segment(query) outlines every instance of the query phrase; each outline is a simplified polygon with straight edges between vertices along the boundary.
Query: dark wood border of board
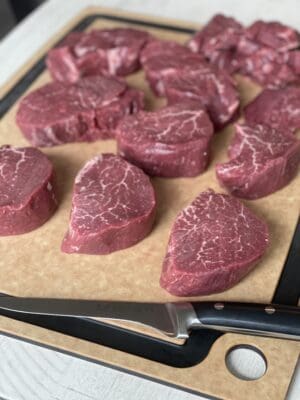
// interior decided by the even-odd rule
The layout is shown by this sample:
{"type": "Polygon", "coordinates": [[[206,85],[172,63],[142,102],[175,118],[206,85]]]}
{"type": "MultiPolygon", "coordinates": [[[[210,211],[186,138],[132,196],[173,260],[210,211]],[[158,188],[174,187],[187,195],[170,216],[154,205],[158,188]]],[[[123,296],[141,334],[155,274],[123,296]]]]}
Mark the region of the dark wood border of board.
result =
{"type": "MultiPolygon", "coordinates": [[[[82,318],[49,317],[26,315],[1,310],[2,315],[76,337],[117,349],[158,362],[180,368],[189,367],[201,362],[207,355],[214,342],[222,333],[210,330],[194,333],[190,339],[183,345],[176,345],[172,343],[100,322],[82,318]]],[[[294,235],[287,259],[280,279],[273,298],[273,302],[282,304],[297,305],[300,293],[300,275],[296,269],[300,264],[300,222],[294,235]]],[[[37,61],[27,73],[20,78],[16,84],[3,98],[0,102],[0,119],[45,69],[45,54],[37,61]]],[[[93,14],[85,18],[74,26],[68,33],[72,31],[82,31],[97,19],[104,19],[172,31],[192,34],[194,30],[177,26],[155,23],[113,15],[101,14],[93,14]]]]}

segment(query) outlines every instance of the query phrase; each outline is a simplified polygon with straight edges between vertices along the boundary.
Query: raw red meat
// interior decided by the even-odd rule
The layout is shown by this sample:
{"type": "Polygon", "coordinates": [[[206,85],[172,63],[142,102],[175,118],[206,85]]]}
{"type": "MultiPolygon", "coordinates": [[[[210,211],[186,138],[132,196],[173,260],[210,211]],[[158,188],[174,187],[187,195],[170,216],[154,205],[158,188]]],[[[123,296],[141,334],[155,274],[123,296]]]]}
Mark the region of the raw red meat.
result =
{"type": "Polygon", "coordinates": [[[2,146],[0,149],[0,235],[3,236],[22,234],[33,230],[45,223],[53,214],[57,206],[57,202],[54,189],[54,172],[52,164],[42,152],[35,148],[30,147],[24,148],[19,148],[8,146],[2,146]]]}
{"type": "Polygon", "coordinates": [[[250,103],[245,107],[244,112],[246,123],[253,123],[266,124],[283,131],[289,131],[293,132],[298,129],[300,129],[300,85],[291,85],[278,89],[265,89],[250,103]]]}
{"type": "Polygon", "coordinates": [[[285,52],[288,50],[294,49],[300,46],[300,40],[299,33],[294,29],[284,25],[278,22],[269,22],[258,20],[246,29],[246,36],[250,39],[255,42],[274,49],[279,52],[285,52]]]}
{"type": "Polygon", "coordinates": [[[207,64],[202,56],[193,53],[186,47],[175,42],[169,41],[164,41],[154,40],[156,41],[149,42],[142,52],[141,57],[141,62],[145,72],[146,77],[152,89],[158,96],[162,96],[165,94],[163,78],[171,74],[180,74],[184,71],[189,70],[195,70],[199,71],[207,68],[207,64]]]}
{"type": "Polygon", "coordinates": [[[21,102],[17,113],[16,120],[25,137],[35,146],[53,146],[69,142],[92,141],[113,137],[115,128],[120,119],[126,115],[137,112],[143,105],[143,92],[128,88],[125,82],[116,79],[112,77],[98,77],[86,77],[72,85],[58,82],[49,83],[27,95],[21,102]]]}
{"type": "Polygon", "coordinates": [[[232,79],[226,74],[210,66],[206,70],[198,71],[186,71],[180,74],[174,73],[167,76],[163,79],[166,92],[166,96],[170,105],[185,100],[192,100],[198,103],[200,107],[205,107],[216,129],[222,128],[237,116],[240,104],[238,91],[234,85],[232,79]]]}
{"type": "Polygon", "coordinates": [[[289,57],[289,53],[280,53],[270,47],[258,46],[254,52],[245,56],[239,54],[237,63],[239,66],[239,73],[248,76],[261,85],[276,88],[298,80],[298,77],[295,70],[288,63],[289,57]]]}
{"type": "Polygon", "coordinates": [[[237,64],[235,60],[235,56],[236,48],[241,37],[244,33],[244,27],[234,19],[220,14],[217,14],[199,31],[189,41],[187,45],[193,52],[203,54],[211,63],[219,68],[231,73],[235,72],[237,69],[237,64]]]}
{"type": "Polygon", "coordinates": [[[277,87],[284,86],[289,83],[299,79],[297,70],[294,66],[295,61],[289,50],[300,46],[299,35],[295,30],[276,22],[268,22],[258,21],[245,30],[245,34],[240,40],[237,47],[237,53],[236,60],[239,72],[240,73],[249,77],[261,85],[269,87],[277,87]]]}
{"type": "Polygon", "coordinates": [[[217,164],[216,171],[219,182],[233,194],[239,197],[250,199],[257,199],[272,193],[287,185],[296,174],[300,163],[300,141],[295,138],[291,133],[283,132],[266,125],[240,125],[236,124],[236,134],[229,149],[230,161],[222,164],[217,164]]]}
{"type": "Polygon", "coordinates": [[[196,176],[206,168],[210,151],[210,142],[213,135],[213,127],[207,114],[204,110],[201,110],[197,104],[193,102],[183,102],[172,106],[166,107],[154,112],[141,112],[133,116],[128,116],[121,121],[117,129],[116,134],[119,154],[124,157],[129,161],[143,169],[147,174],[165,177],[196,176]]]}
{"type": "Polygon", "coordinates": [[[57,47],[49,51],[46,61],[49,70],[53,78],[60,81],[74,83],[83,76],[100,75],[114,75],[125,76],[139,69],[140,65],[139,60],[140,51],[146,43],[152,36],[144,31],[128,28],[115,28],[117,29],[97,30],[93,30],[89,32],[75,32],[68,35],[64,41],[57,47]]]}
{"type": "Polygon", "coordinates": [[[154,219],[156,204],[154,190],[148,177],[138,168],[119,157],[111,154],[104,154],[94,158],[87,163],[78,174],[75,180],[69,229],[62,243],[62,251],[69,253],[100,254],[107,254],[134,245],[145,237],[151,230],[154,219]]]}
{"type": "Polygon", "coordinates": [[[180,296],[191,296],[206,295],[226,290],[238,283],[255,265],[265,252],[268,245],[269,237],[267,225],[238,200],[228,195],[216,193],[211,190],[199,194],[197,198],[178,215],[171,231],[167,252],[164,262],[160,282],[161,286],[173,295],[180,296]]]}
{"type": "Polygon", "coordinates": [[[299,75],[299,81],[300,79],[300,50],[295,50],[297,51],[292,51],[287,54],[289,55],[288,62],[289,66],[291,67],[295,74],[299,75]]]}

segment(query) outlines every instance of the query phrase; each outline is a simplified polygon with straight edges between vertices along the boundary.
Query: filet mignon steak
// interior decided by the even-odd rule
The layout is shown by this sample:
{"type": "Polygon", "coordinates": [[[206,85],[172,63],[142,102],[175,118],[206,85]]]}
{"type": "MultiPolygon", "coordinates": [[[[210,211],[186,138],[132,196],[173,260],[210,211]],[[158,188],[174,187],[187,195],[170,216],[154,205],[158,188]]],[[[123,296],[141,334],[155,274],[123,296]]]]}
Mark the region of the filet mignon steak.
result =
{"type": "Polygon", "coordinates": [[[160,282],[161,286],[173,295],[180,296],[189,296],[206,295],[226,290],[238,283],[255,265],[265,252],[269,241],[268,226],[237,199],[228,195],[216,193],[212,189],[199,194],[199,195],[192,203],[179,213],[171,231],[167,252],[164,262],[160,282]]]}
{"type": "Polygon", "coordinates": [[[16,119],[18,125],[26,138],[35,146],[52,146],[70,142],[93,141],[113,137],[115,128],[120,119],[125,115],[137,112],[143,105],[143,93],[139,90],[128,88],[125,82],[116,79],[112,77],[98,77],[86,77],[72,85],[56,82],[49,83],[30,93],[21,100],[16,119]]]}
{"type": "Polygon", "coordinates": [[[142,170],[132,165],[120,157],[110,154],[104,154],[94,158],[87,163],[77,175],[73,191],[72,206],[69,229],[62,243],[62,251],[69,253],[100,254],[107,254],[133,245],[140,241],[150,232],[154,219],[156,203],[154,190],[149,179],[142,170]]]}
{"type": "Polygon", "coordinates": [[[204,71],[186,71],[180,74],[171,74],[163,78],[168,104],[174,104],[186,100],[192,100],[197,102],[200,107],[205,107],[216,129],[221,129],[236,117],[238,113],[240,101],[238,92],[230,76],[217,70],[211,66],[204,71]]]}
{"type": "Polygon", "coordinates": [[[204,58],[198,54],[194,54],[186,47],[175,42],[169,41],[165,41],[153,40],[147,44],[141,54],[141,62],[147,79],[154,93],[161,97],[165,94],[163,77],[167,76],[174,73],[179,74],[186,70],[201,70],[206,69],[207,64],[204,58]]]}
{"type": "Polygon", "coordinates": [[[278,89],[265,89],[250,103],[245,107],[244,112],[246,122],[252,124],[250,123],[266,124],[283,131],[289,131],[293,132],[298,129],[300,129],[300,85],[291,85],[278,89]]]}
{"type": "Polygon", "coordinates": [[[57,47],[49,51],[46,62],[53,79],[60,81],[74,83],[83,76],[102,75],[114,75],[125,76],[139,69],[140,65],[139,60],[140,51],[148,40],[152,37],[150,34],[144,31],[128,28],[115,28],[117,29],[93,30],[89,32],[74,32],[68,35],[64,41],[57,47]]]}
{"type": "Polygon", "coordinates": [[[236,124],[236,134],[229,149],[229,155],[231,160],[222,164],[217,164],[216,169],[217,177],[222,186],[226,188],[234,195],[249,199],[256,199],[272,193],[288,184],[297,173],[300,163],[300,141],[295,138],[291,133],[282,132],[266,125],[240,125],[236,124]]]}
{"type": "Polygon", "coordinates": [[[52,215],[57,207],[57,202],[54,189],[54,172],[52,164],[42,152],[35,148],[30,147],[24,148],[19,148],[8,146],[2,146],[0,149],[0,235],[3,236],[22,234],[33,230],[45,223],[52,215]]]}
{"type": "Polygon", "coordinates": [[[213,135],[213,126],[206,112],[200,109],[198,105],[193,102],[184,102],[171,106],[165,107],[153,112],[141,112],[133,116],[129,116],[123,119],[118,126],[116,133],[119,154],[124,157],[129,161],[143,169],[149,175],[165,177],[172,177],[195,176],[202,172],[206,167],[210,151],[210,142],[213,135]]]}

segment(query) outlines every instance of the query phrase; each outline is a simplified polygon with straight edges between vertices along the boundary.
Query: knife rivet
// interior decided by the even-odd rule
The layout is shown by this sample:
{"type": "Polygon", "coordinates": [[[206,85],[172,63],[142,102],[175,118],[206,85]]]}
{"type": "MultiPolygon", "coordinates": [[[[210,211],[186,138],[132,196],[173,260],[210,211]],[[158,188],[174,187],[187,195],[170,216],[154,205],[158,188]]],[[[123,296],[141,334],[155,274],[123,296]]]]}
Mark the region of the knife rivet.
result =
{"type": "Polygon", "coordinates": [[[273,306],[267,306],[265,307],[265,311],[267,314],[271,314],[275,313],[276,310],[275,309],[273,306]]]}
{"type": "Polygon", "coordinates": [[[215,309],[218,310],[223,310],[224,308],[224,304],[222,303],[215,303],[214,306],[215,309]]]}

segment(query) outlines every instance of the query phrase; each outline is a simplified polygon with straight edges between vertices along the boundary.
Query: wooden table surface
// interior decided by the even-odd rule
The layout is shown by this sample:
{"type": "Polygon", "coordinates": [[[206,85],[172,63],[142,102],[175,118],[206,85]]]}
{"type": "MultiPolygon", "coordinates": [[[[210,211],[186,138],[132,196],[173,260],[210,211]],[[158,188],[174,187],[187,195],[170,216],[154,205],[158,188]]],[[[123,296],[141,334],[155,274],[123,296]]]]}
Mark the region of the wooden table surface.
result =
{"type": "MultiPolygon", "coordinates": [[[[163,399],[182,400],[205,399],[205,396],[197,396],[154,382],[68,355],[63,354],[9,337],[0,335],[0,400],[46,400],[54,399],[59,400],[104,399],[108,400],[163,399]]],[[[6,82],[52,35],[81,10],[90,5],[113,7],[132,11],[159,15],[171,18],[184,19],[203,24],[213,15],[218,12],[226,13],[234,16],[247,25],[256,19],[279,20],[297,28],[300,26],[299,0],[254,0],[247,2],[232,0],[163,0],[153,0],[149,1],[139,0],[75,0],[69,1],[49,0],[27,18],[0,43],[0,63],[1,67],[0,86],[6,82]]],[[[246,358],[244,354],[235,356],[232,362],[247,369],[250,374],[255,374],[259,367],[253,359],[246,358]]],[[[288,400],[300,400],[300,367],[298,367],[289,391],[288,400]]]]}

